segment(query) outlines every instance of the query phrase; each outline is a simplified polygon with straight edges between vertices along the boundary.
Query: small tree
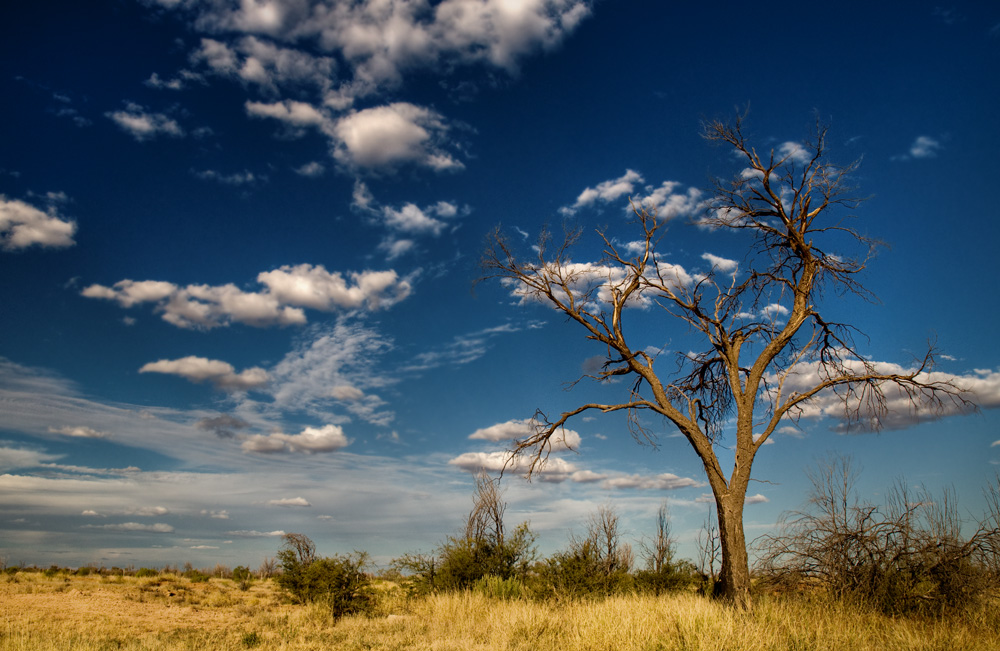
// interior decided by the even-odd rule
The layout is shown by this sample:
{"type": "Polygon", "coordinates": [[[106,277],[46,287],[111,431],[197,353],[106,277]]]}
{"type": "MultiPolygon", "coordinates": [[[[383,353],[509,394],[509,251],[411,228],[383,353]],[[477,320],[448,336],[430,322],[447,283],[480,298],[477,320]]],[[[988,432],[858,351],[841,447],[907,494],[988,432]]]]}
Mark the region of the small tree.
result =
{"type": "Polygon", "coordinates": [[[467,518],[463,535],[448,538],[439,548],[439,561],[434,579],[442,587],[456,589],[468,588],[483,577],[492,576],[503,579],[522,578],[535,558],[534,536],[526,522],[519,525],[510,533],[506,533],[504,519],[507,506],[499,482],[483,472],[477,475],[472,508],[467,518]]]}
{"type": "Polygon", "coordinates": [[[652,537],[645,538],[640,542],[641,556],[645,562],[645,568],[636,574],[636,578],[640,585],[657,593],[689,585],[693,577],[694,567],[690,562],[675,559],[675,541],[672,534],[668,505],[663,501],[657,511],[655,526],[652,537]]]}
{"type": "Polygon", "coordinates": [[[535,434],[516,442],[513,452],[532,454],[532,472],[546,459],[567,420],[588,411],[626,412],[633,436],[642,443],[655,441],[638,414],[648,411],[661,416],[681,433],[700,459],[716,503],[722,559],[718,594],[733,602],[749,608],[750,575],[742,517],[755,456],[785,418],[796,417],[818,395],[833,392],[842,399],[847,419],[878,430],[891,400],[899,397],[923,408],[940,410],[946,402],[969,404],[958,387],[929,375],[935,361],[931,351],[910,370],[874,363],[854,344],[854,328],[820,313],[818,303],[824,289],[870,297],[858,279],[878,244],[835,216],[839,209],[858,206],[847,180],[857,165],[836,166],[827,160],[826,128],[819,125],[811,143],[760,153],[746,140],[741,117],[732,124],[716,121],[706,124],[704,137],[731,149],[745,167],[731,182],[719,181],[699,225],[709,230],[728,231],[747,236],[745,266],[736,274],[716,268],[698,278],[685,279],[658,249],[665,221],[646,205],[633,206],[640,239],[626,247],[603,232],[604,256],[597,264],[573,263],[568,254],[582,233],[570,228],[562,244],[553,248],[549,232],[542,232],[533,257],[522,260],[498,228],[482,260],[487,277],[497,277],[523,299],[545,302],[577,323],[607,356],[602,369],[589,377],[601,382],[630,377],[627,394],[618,402],[584,404],[551,420],[539,410],[535,434]],[[666,368],[626,324],[632,305],[663,309],[663,318],[688,328],[698,340],[676,352],[677,366],[666,368]],[[731,472],[724,471],[716,452],[723,445],[735,456],[731,472]],[[723,441],[727,428],[735,438],[723,441]]]}
{"type": "Polygon", "coordinates": [[[591,595],[607,595],[631,588],[631,577],[630,572],[634,559],[630,544],[623,542],[619,515],[613,507],[603,506],[589,518],[586,533],[582,538],[571,536],[568,550],[553,555],[540,566],[540,578],[558,597],[573,597],[591,595]]]}

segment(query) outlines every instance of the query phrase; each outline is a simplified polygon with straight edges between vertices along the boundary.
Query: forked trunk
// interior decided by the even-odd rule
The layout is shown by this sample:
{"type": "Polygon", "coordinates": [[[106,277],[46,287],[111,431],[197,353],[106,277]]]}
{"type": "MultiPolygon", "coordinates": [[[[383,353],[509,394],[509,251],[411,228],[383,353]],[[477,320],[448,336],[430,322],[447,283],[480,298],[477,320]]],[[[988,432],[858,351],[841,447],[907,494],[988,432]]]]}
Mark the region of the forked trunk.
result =
{"type": "Polygon", "coordinates": [[[729,491],[728,495],[716,496],[719,536],[722,558],[720,576],[714,590],[714,595],[742,609],[750,609],[750,576],[747,551],[743,523],[743,514],[745,490],[729,491]]]}

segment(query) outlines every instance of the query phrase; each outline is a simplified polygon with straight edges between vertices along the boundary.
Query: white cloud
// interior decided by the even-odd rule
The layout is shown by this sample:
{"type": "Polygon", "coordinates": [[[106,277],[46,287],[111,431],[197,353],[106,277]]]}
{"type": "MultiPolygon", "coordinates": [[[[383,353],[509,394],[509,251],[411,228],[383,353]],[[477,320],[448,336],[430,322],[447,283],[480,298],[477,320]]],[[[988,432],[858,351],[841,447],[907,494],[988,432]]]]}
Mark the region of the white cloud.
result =
{"type": "Polygon", "coordinates": [[[359,401],[365,397],[365,393],[356,387],[346,384],[342,384],[333,387],[330,391],[330,396],[338,400],[353,402],[359,401]]]}
{"type": "Polygon", "coordinates": [[[146,364],[139,369],[139,373],[159,373],[177,375],[193,382],[209,381],[218,388],[224,390],[243,391],[260,388],[269,381],[268,375],[262,368],[253,367],[237,373],[232,365],[226,362],[194,356],[189,356],[173,360],[164,359],[146,364]]]}
{"type": "Polygon", "coordinates": [[[401,165],[412,164],[431,168],[438,171],[462,169],[464,165],[444,149],[447,144],[445,136],[449,129],[441,115],[431,109],[404,102],[397,102],[392,104],[352,112],[333,123],[330,128],[330,134],[335,140],[333,155],[338,161],[350,167],[371,168],[394,168],[401,165]]]}
{"type": "MultiPolygon", "coordinates": [[[[448,463],[465,471],[475,474],[482,471],[497,473],[502,471],[526,473],[530,467],[530,460],[523,456],[512,457],[509,452],[468,452],[451,459],[448,463]]],[[[561,458],[550,457],[534,469],[535,477],[541,481],[558,483],[570,478],[577,471],[577,467],[561,458]]]]}
{"type": "Polygon", "coordinates": [[[160,135],[179,137],[186,135],[184,131],[174,119],[162,113],[156,113],[148,112],[146,108],[133,102],[127,102],[125,110],[105,113],[105,116],[112,120],[124,131],[140,142],[152,139],[160,135]]]}
{"type": "Polygon", "coordinates": [[[347,446],[350,442],[344,434],[342,428],[336,425],[327,425],[321,428],[307,427],[299,434],[291,435],[278,432],[267,435],[255,435],[248,438],[242,443],[243,451],[263,453],[296,452],[310,453],[335,451],[347,446]]]}
{"type": "Polygon", "coordinates": [[[286,533],[282,530],[276,530],[268,532],[263,532],[255,530],[236,530],[234,531],[227,531],[226,534],[232,536],[242,538],[278,537],[283,537],[286,533]]]}
{"type": "Polygon", "coordinates": [[[702,196],[702,192],[696,188],[690,188],[685,192],[674,192],[681,185],[677,182],[665,181],[658,187],[646,186],[646,194],[641,194],[633,197],[634,204],[654,214],[661,220],[668,220],[680,217],[692,216],[704,209],[706,203],[702,196]]]}
{"type": "Polygon", "coordinates": [[[131,522],[124,522],[126,523],[99,525],[84,525],[83,528],[90,529],[100,529],[121,532],[138,532],[161,533],[174,533],[174,527],[166,523],[146,524],[131,522]]]}
{"type": "Polygon", "coordinates": [[[781,144],[778,148],[778,157],[792,163],[802,165],[806,164],[815,156],[815,151],[809,149],[802,144],[796,142],[788,141],[781,144]]]}
{"type": "MultiPolygon", "coordinates": [[[[476,430],[473,434],[469,435],[469,439],[495,442],[506,441],[512,441],[516,439],[525,439],[535,434],[537,422],[532,419],[515,419],[476,430]]],[[[572,449],[579,449],[581,438],[577,431],[562,428],[551,437],[552,451],[572,449]]]]}
{"type": "Polygon", "coordinates": [[[287,507],[312,507],[311,503],[301,496],[300,497],[290,498],[272,499],[267,502],[267,505],[287,507]]]}
{"type": "Polygon", "coordinates": [[[194,172],[195,176],[203,180],[209,180],[228,185],[239,186],[252,184],[258,181],[266,181],[267,177],[254,174],[252,171],[246,170],[229,174],[224,174],[214,170],[208,170],[198,171],[194,172]]]}
{"type": "Polygon", "coordinates": [[[220,510],[211,510],[203,509],[200,513],[212,519],[216,519],[227,520],[230,518],[228,511],[224,509],[220,510]]]}
{"type": "Polygon", "coordinates": [[[99,431],[89,427],[83,426],[63,426],[61,427],[49,427],[48,430],[50,432],[78,438],[108,438],[110,434],[104,431],[99,431]]]}
{"type": "Polygon", "coordinates": [[[276,94],[281,86],[295,89],[305,86],[313,87],[322,94],[330,88],[336,67],[335,60],[326,56],[314,56],[300,50],[285,48],[248,35],[230,45],[210,38],[203,38],[199,46],[190,56],[191,62],[197,64],[204,63],[213,73],[236,79],[247,85],[253,85],[268,94],[276,94]]]}
{"type": "MultiPolygon", "coordinates": [[[[945,400],[940,412],[919,397],[914,405],[907,395],[890,384],[885,384],[883,388],[886,400],[887,413],[882,420],[882,427],[886,429],[902,429],[913,425],[947,416],[969,413],[970,408],[945,400]]],[[[966,392],[965,397],[971,400],[980,408],[1000,408],[1000,371],[988,370],[977,370],[973,375],[958,375],[936,371],[918,375],[916,379],[924,383],[939,382],[951,382],[957,387],[966,392]]],[[[846,432],[845,407],[839,396],[834,391],[824,391],[803,405],[800,417],[810,419],[829,418],[838,422],[836,429],[846,432]]],[[[789,395],[794,391],[804,391],[820,382],[821,376],[816,365],[803,364],[785,381],[784,394],[789,395]]],[[[877,373],[884,374],[908,374],[915,370],[894,363],[884,362],[872,362],[877,373]]],[[[847,361],[849,370],[860,373],[864,370],[860,361],[847,361]]],[[[852,425],[861,431],[868,431],[873,424],[863,420],[852,425]]],[[[772,377],[767,380],[772,383],[777,379],[772,377]]]]}
{"type": "Polygon", "coordinates": [[[918,136],[910,148],[909,153],[914,159],[935,157],[938,151],[942,146],[939,140],[926,136],[918,136]]]}
{"type": "Polygon", "coordinates": [[[588,187],[580,193],[574,204],[562,207],[558,210],[565,215],[573,215],[579,210],[599,203],[606,204],[618,201],[624,211],[631,211],[633,206],[644,209],[664,220],[695,214],[705,206],[701,191],[696,188],[690,188],[685,192],[675,192],[680,186],[679,182],[665,181],[659,186],[648,185],[641,174],[628,168],[623,176],[601,182],[594,187],[588,187]],[[623,199],[627,197],[631,199],[631,203],[623,199]]]}
{"type": "MultiPolygon", "coordinates": [[[[612,299],[612,288],[623,285],[628,279],[628,270],[618,265],[608,265],[600,263],[577,263],[565,261],[560,264],[550,263],[527,272],[550,281],[556,297],[564,301],[568,300],[559,285],[564,285],[579,300],[586,296],[596,303],[609,304],[612,299]]],[[[650,274],[658,284],[661,280],[675,290],[682,290],[693,283],[694,279],[682,266],[656,261],[656,271],[651,271],[650,274]],[[654,276],[658,271],[659,279],[654,276]]],[[[504,279],[504,284],[511,288],[511,295],[518,298],[523,302],[539,300],[539,297],[523,284],[504,279]]],[[[627,307],[636,307],[645,308],[651,304],[646,292],[641,289],[631,296],[627,307]]]]}
{"type": "Polygon", "coordinates": [[[126,515],[137,515],[143,517],[156,517],[168,514],[171,511],[167,508],[162,506],[155,506],[151,507],[142,507],[126,509],[126,515]]]}
{"type": "Polygon", "coordinates": [[[759,493],[754,495],[745,497],[745,504],[749,505],[751,504],[768,503],[769,499],[762,494],[759,493]]]}
{"type": "Polygon", "coordinates": [[[296,266],[284,266],[272,271],[260,273],[257,278],[280,303],[328,311],[338,307],[353,309],[364,307],[373,310],[390,307],[406,298],[412,290],[410,282],[400,278],[394,270],[378,271],[350,272],[348,281],[340,272],[329,272],[322,266],[301,264],[296,266]]]}
{"type": "Polygon", "coordinates": [[[219,286],[189,285],[183,288],[168,282],[122,280],[110,287],[94,284],[80,292],[85,297],[112,300],[127,308],[142,303],[155,303],[164,320],[178,327],[210,329],[236,322],[258,327],[301,324],[307,321],[302,307],[331,311],[338,308],[355,309],[364,307],[371,310],[389,307],[409,296],[412,289],[409,280],[399,278],[394,270],[350,272],[347,280],[340,272],[328,272],[324,267],[303,264],[296,266],[285,266],[258,275],[257,279],[266,289],[262,292],[246,292],[231,284],[219,286]]]}
{"type": "Polygon", "coordinates": [[[581,192],[574,204],[560,208],[560,212],[567,215],[575,214],[579,209],[590,206],[599,201],[606,203],[617,200],[624,196],[633,194],[637,184],[644,182],[641,174],[628,168],[624,175],[616,179],[607,180],[600,183],[595,187],[588,187],[581,192]]]}
{"type": "Polygon", "coordinates": [[[8,200],[4,195],[0,195],[0,247],[8,251],[23,249],[34,245],[59,248],[75,245],[73,238],[77,228],[75,222],[60,217],[53,206],[46,213],[31,205],[16,199],[8,200]]]}
{"type": "Polygon", "coordinates": [[[708,261],[714,271],[718,271],[724,273],[735,272],[738,266],[738,262],[737,261],[724,258],[706,252],[702,254],[701,258],[708,261]]]}
{"type": "Polygon", "coordinates": [[[62,455],[55,455],[36,450],[20,448],[0,447],[0,471],[6,471],[25,468],[35,468],[59,459],[62,455]]]}
{"type": "Polygon", "coordinates": [[[312,178],[316,178],[323,175],[326,169],[324,165],[316,161],[312,161],[302,165],[299,167],[294,169],[295,173],[301,176],[312,178]]]}
{"type": "MultiPolygon", "coordinates": [[[[210,33],[262,34],[288,43],[307,38],[325,51],[339,53],[352,71],[335,93],[341,102],[399,84],[405,71],[415,68],[436,68],[481,62],[515,72],[521,59],[539,50],[555,47],[591,12],[584,0],[444,0],[430,7],[424,2],[387,2],[368,0],[311,5],[307,3],[245,0],[239,3],[204,3],[197,6],[196,29],[210,33]]],[[[237,76],[248,83],[279,83],[297,80],[322,85],[332,76],[333,66],[321,57],[297,58],[283,50],[247,36],[230,48],[206,38],[194,58],[205,61],[215,72],[237,76]]],[[[159,0],[160,4],[172,8],[181,5],[173,0],[159,0]]]]}
{"type": "Polygon", "coordinates": [[[681,488],[701,486],[705,483],[690,478],[680,477],[671,473],[664,473],[652,476],[646,476],[635,474],[608,478],[601,483],[604,488],[618,489],[663,490],[672,490],[681,488]]]}
{"type": "Polygon", "coordinates": [[[892,156],[890,160],[900,161],[931,158],[936,157],[938,152],[943,146],[940,140],[927,136],[922,135],[917,137],[911,145],[907,153],[892,156]]]}
{"type": "Polygon", "coordinates": [[[329,119],[326,115],[309,104],[304,102],[289,100],[267,104],[259,102],[246,101],[245,106],[248,115],[253,117],[272,118],[296,127],[318,127],[328,123],[329,119]]]}

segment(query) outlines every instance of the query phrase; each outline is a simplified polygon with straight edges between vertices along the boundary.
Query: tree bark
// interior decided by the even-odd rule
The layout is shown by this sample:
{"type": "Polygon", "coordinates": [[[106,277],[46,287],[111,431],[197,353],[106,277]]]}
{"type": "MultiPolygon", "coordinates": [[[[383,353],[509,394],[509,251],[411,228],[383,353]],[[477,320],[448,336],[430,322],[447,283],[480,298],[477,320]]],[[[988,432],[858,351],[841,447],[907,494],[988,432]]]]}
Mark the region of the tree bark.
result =
{"type": "Polygon", "coordinates": [[[719,580],[713,590],[714,595],[743,609],[750,609],[750,576],[748,558],[743,523],[743,512],[746,488],[737,487],[721,495],[716,495],[717,512],[722,560],[719,580]]]}

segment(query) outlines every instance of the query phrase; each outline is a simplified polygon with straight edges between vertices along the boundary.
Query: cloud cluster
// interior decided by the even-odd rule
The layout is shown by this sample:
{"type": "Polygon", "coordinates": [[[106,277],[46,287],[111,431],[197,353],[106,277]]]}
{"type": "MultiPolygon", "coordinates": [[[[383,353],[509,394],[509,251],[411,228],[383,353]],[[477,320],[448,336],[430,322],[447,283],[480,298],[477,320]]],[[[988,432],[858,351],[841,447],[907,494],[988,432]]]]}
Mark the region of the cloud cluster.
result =
{"type": "Polygon", "coordinates": [[[53,206],[46,212],[22,201],[14,199],[8,200],[4,195],[0,195],[0,248],[6,251],[20,250],[34,245],[57,248],[68,247],[75,244],[73,237],[77,228],[75,222],[60,217],[53,206]]]}
{"type": "Polygon", "coordinates": [[[422,208],[409,201],[398,208],[379,204],[364,181],[356,180],[351,205],[353,210],[369,217],[371,221],[385,228],[390,232],[379,245],[379,249],[385,252],[388,259],[392,260],[413,250],[416,246],[415,238],[421,236],[438,237],[448,228],[452,220],[458,216],[468,214],[471,209],[467,206],[460,207],[453,202],[441,201],[422,208]]]}
{"type": "Polygon", "coordinates": [[[412,289],[409,281],[399,277],[394,270],[351,272],[346,277],[339,272],[330,272],[320,265],[301,264],[296,266],[285,266],[258,275],[257,280],[265,289],[257,292],[246,292],[232,284],[218,286],[200,285],[179,286],[169,282],[121,280],[111,287],[95,284],[87,287],[80,293],[85,297],[113,300],[125,308],[144,303],[154,303],[165,321],[182,328],[210,329],[236,322],[258,327],[300,324],[307,322],[303,308],[331,311],[339,308],[348,310],[364,308],[371,310],[389,307],[409,296],[412,289]]]}
{"type": "Polygon", "coordinates": [[[906,154],[892,155],[891,160],[897,161],[916,160],[932,158],[936,157],[943,146],[940,140],[929,136],[921,135],[914,140],[906,154]]]}
{"type": "Polygon", "coordinates": [[[574,203],[560,208],[558,212],[568,216],[574,215],[581,209],[614,203],[618,203],[625,212],[631,211],[633,206],[644,209],[661,219],[668,220],[683,216],[692,216],[705,208],[706,204],[701,191],[696,188],[680,191],[681,183],[666,181],[657,186],[646,183],[641,173],[628,169],[621,177],[600,182],[595,186],[585,188],[578,196],[574,203]]]}
{"type": "Polygon", "coordinates": [[[165,7],[193,10],[195,29],[214,34],[238,33],[246,35],[228,49],[202,44],[198,55],[214,69],[236,75],[246,82],[264,85],[294,81],[320,83],[320,79],[330,79],[335,63],[325,57],[309,57],[264,42],[261,36],[286,43],[307,42],[319,50],[339,57],[350,71],[341,87],[330,92],[332,100],[362,96],[400,83],[404,73],[414,68],[436,69],[448,66],[483,63],[516,72],[520,58],[557,45],[591,12],[585,0],[524,0],[514,3],[499,0],[445,0],[432,4],[424,0],[315,3],[298,0],[248,0],[238,3],[190,3],[173,0],[156,0],[165,7]]]}
{"type": "MultiPolygon", "coordinates": [[[[887,413],[881,418],[881,427],[889,430],[906,428],[916,424],[948,416],[969,413],[971,407],[946,399],[941,406],[933,405],[921,394],[914,401],[903,391],[887,383],[882,386],[885,393],[887,413]]],[[[916,379],[925,383],[951,383],[980,408],[1000,408],[1000,370],[978,369],[968,375],[958,375],[937,371],[919,374],[916,379]]],[[[853,402],[846,406],[840,396],[832,390],[822,392],[802,406],[800,417],[811,419],[828,418],[834,420],[836,431],[848,432],[848,413],[852,413],[859,406],[853,402]]],[[[803,392],[822,381],[823,375],[817,364],[799,366],[784,383],[784,393],[803,392]]],[[[898,364],[886,362],[874,362],[875,372],[882,374],[909,374],[915,370],[898,364]]],[[[874,425],[871,414],[862,413],[860,422],[851,425],[860,431],[870,431],[874,425]]],[[[861,361],[848,361],[847,366],[853,372],[860,373],[864,371],[861,361]]],[[[768,379],[773,383],[777,379],[772,377],[768,379]]]]}
{"type": "Polygon", "coordinates": [[[141,142],[153,139],[159,136],[182,137],[186,133],[176,120],[166,114],[151,112],[141,105],[133,102],[126,102],[125,109],[106,113],[105,116],[112,120],[125,132],[130,135],[137,141],[141,142]]]}
{"type": "MultiPolygon", "coordinates": [[[[489,427],[476,430],[468,438],[472,440],[482,440],[494,442],[505,442],[528,438],[536,433],[538,422],[533,419],[514,419],[502,423],[498,423],[489,427]]],[[[574,450],[579,449],[581,440],[580,434],[573,430],[562,428],[551,438],[552,451],[574,450]]]]}
{"type": "Polygon", "coordinates": [[[139,373],[159,373],[176,375],[194,382],[210,382],[219,389],[234,391],[244,391],[258,388],[266,384],[269,378],[265,370],[258,367],[253,367],[237,373],[232,365],[222,361],[193,356],[188,356],[183,358],[172,360],[164,359],[146,364],[139,369],[139,373]]]}
{"type": "Polygon", "coordinates": [[[335,425],[327,425],[321,428],[307,427],[300,433],[292,435],[278,432],[267,435],[254,435],[247,438],[242,444],[242,449],[247,452],[266,453],[277,453],[298,452],[307,453],[332,452],[347,446],[350,442],[340,427],[335,425]]]}

